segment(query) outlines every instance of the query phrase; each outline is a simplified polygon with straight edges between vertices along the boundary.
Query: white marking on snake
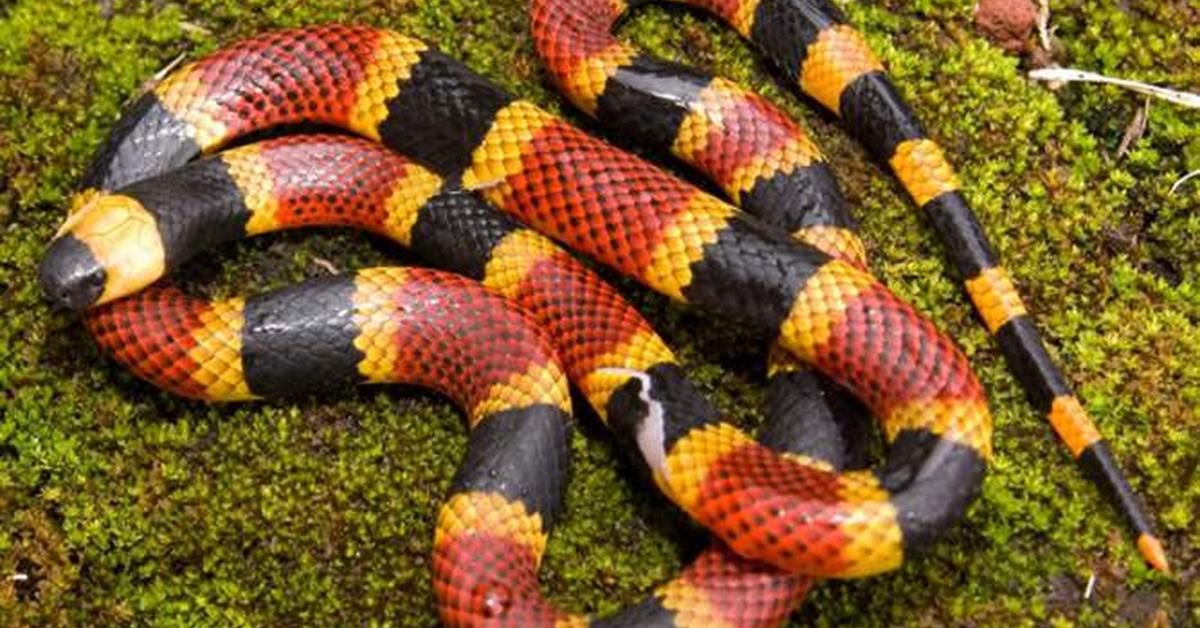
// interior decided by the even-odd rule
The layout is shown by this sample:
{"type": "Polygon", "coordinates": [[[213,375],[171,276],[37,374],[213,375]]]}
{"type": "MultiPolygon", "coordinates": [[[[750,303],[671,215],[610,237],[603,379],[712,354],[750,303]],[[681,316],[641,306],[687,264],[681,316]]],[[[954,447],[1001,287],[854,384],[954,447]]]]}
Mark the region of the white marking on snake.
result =
{"type": "Polygon", "coordinates": [[[665,480],[668,475],[666,464],[664,416],[665,412],[661,403],[650,397],[651,379],[649,375],[639,370],[615,367],[597,369],[598,373],[623,375],[639,380],[642,384],[639,393],[639,397],[647,407],[647,414],[639,424],[635,435],[637,444],[644,459],[652,471],[660,474],[665,480]]]}

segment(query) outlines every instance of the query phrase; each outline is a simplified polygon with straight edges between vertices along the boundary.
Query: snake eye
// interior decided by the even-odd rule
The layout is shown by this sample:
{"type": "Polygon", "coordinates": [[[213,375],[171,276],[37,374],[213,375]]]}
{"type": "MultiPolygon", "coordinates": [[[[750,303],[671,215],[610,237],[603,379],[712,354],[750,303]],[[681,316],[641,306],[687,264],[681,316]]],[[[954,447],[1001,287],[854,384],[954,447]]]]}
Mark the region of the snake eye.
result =
{"type": "Polygon", "coordinates": [[[87,246],[70,234],[54,240],[40,266],[40,283],[45,297],[58,307],[73,311],[82,311],[96,302],[104,292],[106,273],[87,246]]]}

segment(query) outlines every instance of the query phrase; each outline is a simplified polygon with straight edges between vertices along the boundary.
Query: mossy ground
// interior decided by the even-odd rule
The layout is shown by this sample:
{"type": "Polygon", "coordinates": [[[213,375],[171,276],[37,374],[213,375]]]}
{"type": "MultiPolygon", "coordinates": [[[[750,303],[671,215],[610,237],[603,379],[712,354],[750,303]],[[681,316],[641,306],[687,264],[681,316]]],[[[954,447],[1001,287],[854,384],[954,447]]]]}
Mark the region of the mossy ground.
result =
{"type": "MultiPolygon", "coordinates": [[[[0,472],[0,623],[7,625],[125,624],[426,625],[433,622],[428,560],[434,511],[465,443],[459,416],[441,399],[409,390],[364,390],[328,398],[211,408],[161,395],[101,358],[76,320],[52,312],[38,299],[34,265],[62,215],[74,182],[123,102],[165,63],[271,27],[337,20],[388,26],[427,38],[522,95],[560,109],[530,49],[522,0],[182,0],[0,0],[0,472]]],[[[883,0],[846,7],[894,71],[902,90],[958,163],[978,213],[1045,328],[1047,337],[1162,527],[1178,576],[1168,580],[1142,566],[1116,519],[1025,400],[949,273],[931,230],[888,177],[837,129],[778,83],[730,30],[699,14],[658,6],[637,11],[622,32],[659,54],[702,65],[750,84],[802,117],[827,151],[860,218],[880,276],[960,341],[990,393],[997,426],[995,466],[967,520],[931,553],[887,577],[820,585],[797,615],[797,623],[860,625],[1200,623],[1200,244],[1200,182],[1166,193],[1175,178],[1200,167],[1200,113],[1154,104],[1146,137],[1119,160],[1116,145],[1141,99],[1110,88],[1072,85],[1055,94],[1024,80],[1017,63],[978,38],[971,27],[971,0],[883,0]],[[1091,576],[1095,593],[1082,599],[1091,576]]],[[[633,474],[593,418],[585,416],[573,445],[576,461],[564,518],[551,543],[542,578],[556,600],[573,609],[606,612],[635,599],[676,570],[704,539],[633,474]]],[[[1070,65],[1200,91],[1200,12],[1183,0],[1116,5],[1102,0],[1053,1],[1054,21],[1070,65]]],[[[353,234],[304,232],[228,247],[189,266],[184,283],[217,294],[266,289],[328,272],[314,261],[324,258],[345,269],[404,258],[394,247],[353,234]]],[[[621,284],[675,347],[721,407],[748,424],[761,408],[759,343],[726,326],[621,284]]]]}

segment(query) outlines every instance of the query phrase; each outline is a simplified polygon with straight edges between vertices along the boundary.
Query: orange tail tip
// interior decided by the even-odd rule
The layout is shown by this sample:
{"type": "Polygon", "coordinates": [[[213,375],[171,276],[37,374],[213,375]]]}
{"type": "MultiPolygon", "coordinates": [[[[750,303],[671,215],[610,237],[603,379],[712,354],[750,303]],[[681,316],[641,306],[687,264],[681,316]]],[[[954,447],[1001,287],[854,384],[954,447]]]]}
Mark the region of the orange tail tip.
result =
{"type": "Polygon", "coordinates": [[[1158,538],[1149,534],[1141,534],[1137,541],[1137,546],[1140,552],[1148,563],[1155,569],[1167,575],[1171,573],[1166,554],[1161,542],[1158,538]]]}

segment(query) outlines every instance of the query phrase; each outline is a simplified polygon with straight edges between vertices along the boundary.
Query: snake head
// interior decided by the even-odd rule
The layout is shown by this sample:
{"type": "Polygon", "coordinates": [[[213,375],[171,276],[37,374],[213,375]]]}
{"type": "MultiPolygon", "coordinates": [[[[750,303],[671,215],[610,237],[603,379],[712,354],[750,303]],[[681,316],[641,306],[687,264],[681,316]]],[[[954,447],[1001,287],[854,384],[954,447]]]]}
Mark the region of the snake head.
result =
{"type": "Polygon", "coordinates": [[[162,242],[153,216],[135,199],[122,195],[90,192],[78,197],[75,208],[59,230],[40,265],[40,284],[46,298],[56,306],[75,312],[133,293],[158,279],[164,273],[164,258],[162,242]]]}
{"type": "Polygon", "coordinates": [[[107,273],[85,244],[69,234],[54,240],[40,266],[40,282],[44,295],[57,307],[77,312],[85,309],[97,301],[104,291],[107,273]]]}

